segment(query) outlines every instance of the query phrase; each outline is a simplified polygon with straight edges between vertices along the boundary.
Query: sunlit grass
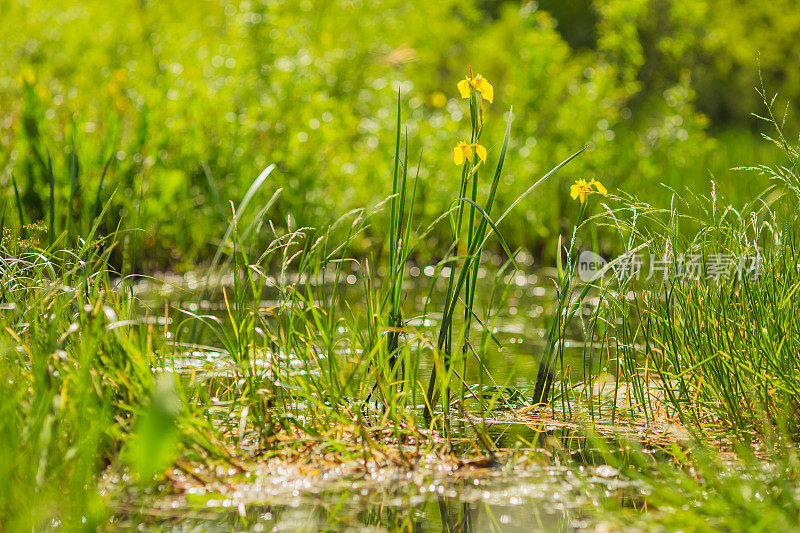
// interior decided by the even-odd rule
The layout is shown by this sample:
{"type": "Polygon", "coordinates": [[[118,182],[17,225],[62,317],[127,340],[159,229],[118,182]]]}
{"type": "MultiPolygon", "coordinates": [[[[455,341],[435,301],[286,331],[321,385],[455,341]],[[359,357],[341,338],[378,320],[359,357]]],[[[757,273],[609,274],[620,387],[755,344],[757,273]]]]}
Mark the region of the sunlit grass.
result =
{"type": "Polygon", "coordinates": [[[499,468],[532,458],[559,465],[589,495],[576,515],[592,523],[655,520],[674,527],[737,527],[733,515],[756,521],[762,501],[771,521],[789,524],[797,512],[794,447],[799,440],[797,291],[800,284],[796,219],[800,185],[797,150],[766,107],[786,163],[752,167],[774,184],[762,193],[728,200],[714,182],[708,195],[679,189],[680,178],[644,183],[631,196],[590,175],[556,181],[563,169],[590,153],[577,146],[539,178],[526,176],[521,192],[504,191],[515,116],[509,107],[502,137],[490,140],[488,104],[501,98],[503,87],[471,74],[452,90],[470,125],[453,137],[442,174],[456,177],[436,187],[444,208],[431,217],[419,204],[426,189],[419,176],[442,159],[414,153],[415,139],[403,117],[408,108],[398,92],[391,156],[373,185],[384,200],[341,213],[333,222],[301,227],[290,218],[276,224],[273,211],[286,193],[278,188],[266,202],[257,200],[269,177],[285,170],[269,164],[234,203],[226,207],[212,171],[202,168],[220,218],[205,277],[189,305],[143,310],[134,290],[144,234],[140,212],[118,229],[121,211],[150,200],[143,189],[105,189],[109,158],[90,197],[74,141],[66,166],[59,166],[32,131],[28,146],[46,174],[47,186],[21,190],[12,178],[14,215],[3,215],[0,390],[8,399],[0,409],[0,503],[4,528],[34,530],[57,526],[99,528],[108,521],[135,515],[123,503],[187,487],[175,480],[185,475],[207,488],[218,482],[226,490],[265,458],[295,463],[310,452],[365,475],[385,469],[499,468]],[[518,254],[505,230],[525,201],[536,210],[577,199],[577,218],[555,248],[555,309],[545,341],[531,393],[497,382],[487,368],[503,347],[495,335],[518,254]],[[582,249],[622,251],[608,266],[609,274],[640,250],[675,261],[679,255],[758,254],[764,263],[760,275],[712,280],[704,260],[698,279],[672,277],[648,284],[578,279],[577,260],[582,249]],[[534,427],[533,440],[520,439],[514,450],[500,449],[489,430],[492,416],[534,427]],[[435,257],[424,303],[409,298],[407,272],[425,254],[435,257]],[[581,383],[564,356],[569,328],[579,321],[584,353],[581,383]],[[209,372],[177,368],[186,350],[207,350],[205,342],[219,355],[209,372]],[[616,465],[609,475],[624,486],[607,493],[574,455],[590,465],[616,465]],[[571,425],[584,432],[576,449],[548,434],[571,425]],[[202,312],[206,300],[221,302],[221,314],[202,312]],[[680,501],[702,497],[708,507],[685,507],[680,501]],[[359,291],[356,298],[342,288],[351,275],[359,291]],[[732,488],[727,477],[752,475],[732,488]],[[500,255],[497,266],[484,260],[489,251],[500,255]],[[435,289],[444,294],[441,303],[430,298],[435,289]]]}

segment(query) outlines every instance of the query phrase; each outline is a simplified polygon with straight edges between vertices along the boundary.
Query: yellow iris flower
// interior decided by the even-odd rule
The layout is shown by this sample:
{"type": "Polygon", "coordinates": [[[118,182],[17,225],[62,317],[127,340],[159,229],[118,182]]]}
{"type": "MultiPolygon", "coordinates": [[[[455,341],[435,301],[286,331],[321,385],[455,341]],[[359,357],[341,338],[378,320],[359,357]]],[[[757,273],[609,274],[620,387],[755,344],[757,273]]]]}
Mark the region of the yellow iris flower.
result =
{"type": "Polygon", "coordinates": [[[487,157],[487,149],[478,143],[468,143],[461,141],[456,146],[454,149],[454,163],[457,165],[461,165],[466,161],[464,160],[472,161],[473,153],[473,149],[481,161],[485,164],[487,157]]]}
{"type": "Polygon", "coordinates": [[[473,89],[478,91],[483,99],[487,100],[491,104],[493,100],[493,86],[480,74],[476,74],[474,77],[468,76],[457,84],[457,87],[462,98],[469,98],[473,89]]]}
{"type": "Polygon", "coordinates": [[[571,199],[579,199],[581,203],[584,203],[587,195],[596,192],[606,196],[607,194],[607,189],[599,182],[593,179],[588,182],[583,179],[579,179],[571,186],[570,193],[571,199]]]}

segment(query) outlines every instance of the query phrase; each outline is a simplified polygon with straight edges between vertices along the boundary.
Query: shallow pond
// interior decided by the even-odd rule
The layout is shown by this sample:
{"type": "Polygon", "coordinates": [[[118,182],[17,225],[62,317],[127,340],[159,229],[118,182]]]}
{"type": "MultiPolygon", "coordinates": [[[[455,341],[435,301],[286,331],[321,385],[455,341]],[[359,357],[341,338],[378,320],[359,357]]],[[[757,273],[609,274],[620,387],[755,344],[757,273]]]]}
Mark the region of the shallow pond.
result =
{"type": "Polygon", "coordinates": [[[617,469],[603,463],[572,466],[553,464],[551,458],[566,446],[574,445],[573,454],[591,460],[590,448],[580,447],[580,437],[572,432],[552,432],[540,443],[544,446],[526,451],[502,452],[494,459],[475,459],[460,461],[429,459],[427,465],[412,469],[386,467],[373,469],[345,466],[322,469],[268,461],[243,473],[218,467],[215,478],[224,482],[198,482],[212,475],[206,466],[175,472],[171,480],[184,491],[178,495],[163,494],[147,498],[148,505],[127,509],[116,524],[127,527],[137,526],[139,530],[200,531],[214,530],[255,531],[577,531],[594,529],[598,524],[597,511],[610,501],[621,506],[631,505],[641,493],[637,483],[621,478],[617,469]]]}
{"type": "MultiPolygon", "coordinates": [[[[553,278],[555,272],[548,269],[543,269],[530,273],[518,273],[505,279],[510,288],[505,301],[500,307],[493,335],[500,345],[493,343],[491,357],[484,358],[484,366],[496,384],[526,390],[532,387],[540,360],[546,348],[546,340],[556,302],[553,278]]],[[[195,273],[182,276],[164,276],[166,283],[144,282],[135,289],[141,306],[141,312],[150,321],[163,327],[165,303],[174,310],[168,320],[171,328],[177,321],[187,319],[174,311],[182,309],[191,313],[215,315],[224,320],[226,311],[220,289],[204,290],[205,281],[195,273]]],[[[406,322],[411,327],[434,332],[441,314],[436,311],[444,298],[441,279],[431,292],[430,303],[428,297],[431,279],[424,271],[412,269],[412,275],[404,285],[405,302],[408,316],[406,322]],[[424,308],[428,313],[422,316],[424,308]]],[[[591,302],[584,310],[583,317],[577,316],[568,329],[567,338],[563,343],[564,367],[573,382],[583,381],[585,372],[595,376],[608,371],[608,363],[584,348],[581,319],[586,320],[591,312],[591,302]]],[[[194,349],[185,350],[185,361],[177,361],[186,368],[219,368],[226,357],[215,338],[203,331],[184,324],[182,331],[168,333],[194,349]]],[[[339,298],[358,312],[363,302],[362,288],[354,274],[342,277],[339,298]]],[[[477,300],[492,290],[492,281],[485,276],[478,281],[477,300]]],[[[477,382],[478,364],[470,364],[467,369],[467,381],[477,382]]],[[[263,299],[257,305],[261,308],[268,308],[275,304],[275,300],[263,299]]],[[[473,337],[480,337],[481,325],[473,322],[473,337]]],[[[430,370],[430,362],[422,360],[423,370],[430,370]]],[[[221,278],[222,284],[231,281],[221,278]]]]}
{"type": "MultiPolygon", "coordinates": [[[[251,469],[245,478],[234,476],[219,492],[189,479],[183,494],[152,496],[150,505],[122,511],[120,525],[179,531],[221,530],[250,531],[373,531],[396,530],[421,531],[562,531],[586,528],[598,494],[625,500],[629,484],[618,478],[615,471],[590,454],[583,434],[525,425],[497,423],[489,426],[488,435],[499,449],[518,458],[512,461],[493,460],[487,464],[437,464],[434,460],[419,470],[333,473],[295,470],[251,469]],[[579,481],[574,469],[557,466],[553,448],[563,457],[573,456],[587,470],[579,481]]],[[[540,271],[508,278],[510,289],[493,333],[501,345],[484,364],[493,382],[530,397],[555,305],[552,272],[540,271]]],[[[169,278],[167,284],[147,283],[135,288],[145,321],[161,326],[169,326],[179,354],[171,357],[164,370],[191,373],[225,374],[229,358],[215,338],[201,331],[188,342],[190,323],[176,329],[179,313],[163,311],[167,306],[193,313],[225,316],[225,306],[217,291],[203,292],[204,281],[192,274],[169,278]]],[[[564,367],[574,384],[584,379],[587,365],[593,374],[607,371],[605,362],[585,352],[579,317],[569,331],[572,338],[564,343],[564,367]]],[[[406,285],[407,308],[424,309],[427,302],[429,281],[425,273],[417,270],[406,285]]],[[[346,276],[340,287],[345,301],[357,310],[363,296],[354,276],[346,276]]],[[[434,329],[438,315],[429,312],[426,316],[408,319],[411,327],[434,329]]],[[[467,368],[467,380],[476,382],[479,371],[477,363],[467,368]]],[[[441,293],[434,289],[430,310],[441,298],[441,293]]],[[[267,308],[275,302],[266,298],[258,307],[267,308]]],[[[491,290],[490,281],[484,278],[481,289],[491,290]]],[[[421,369],[429,372],[430,362],[422,360],[421,369]]],[[[469,439],[469,429],[460,434],[469,439]]]]}

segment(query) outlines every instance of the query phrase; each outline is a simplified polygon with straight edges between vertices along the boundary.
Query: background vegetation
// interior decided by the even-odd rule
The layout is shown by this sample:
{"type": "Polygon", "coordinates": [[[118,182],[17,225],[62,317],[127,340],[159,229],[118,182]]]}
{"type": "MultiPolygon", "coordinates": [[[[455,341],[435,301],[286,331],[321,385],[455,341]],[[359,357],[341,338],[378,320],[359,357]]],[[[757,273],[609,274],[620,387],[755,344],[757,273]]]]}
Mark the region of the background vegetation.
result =
{"type": "MultiPolygon", "coordinates": [[[[800,159],[795,135],[800,76],[790,60],[800,20],[790,1],[630,0],[511,2],[469,0],[104,2],[0,0],[0,371],[0,523],[0,530],[103,529],[193,515],[191,506],[230,490],[270,458],[281,468],[322,457],[353,466],[352,479],[385,469],[504,468],[513,474],[516,460],[563,468],[584,498],[575,511],[559,509],[560,517],[616,527],[751,530],[797,525],[800,425],[798,290],[800,159]],[[670,276],[641,282],[577,277],[579,252],[588,248],[675,260],[670,276]],[[719,252],[764,259],[758,276],[713,277],[708,260],[719,252]],[[471,66],[494,84],[494,102],[459,98],[455,87],[471,66]],[[496,437],[489,417],[531,429],[516,456],[496,437]],[[489,158],[453,164],[453,146],[460,140],[485,145],[489,158]],[[678,275],[678,256],[702,258],[698,277],[678,275]],[[152,504],[187,495],[169,513],[159,515],[152,504]],[[569,199],[574,180],[592,192],[586,202],[569,199]],[[190,271],[184,276],[147,275],[162,270],[190,271]]],[[[236,505],[236,521],[254,510],[236,505]]]]}
{"type": "MultiPolygon", "coordinates": [[[[408,104],[405,118],[414,162],[424,139],[417,210],[429,221],[445,209],[459,183],[451,151],[467,121],[454,88],[470,64],[498,87],[487,123],[487,138],[501,139],[505,112],[513,102],[515,118],[505,175],[496,199],[501,209],[553,165],[586,144],[590,147],[569,169],[576,176],[600,178],[607,186],[670,201],[661,186],[707,190],[710,177],[734,203],[750,198],[765,182],[728,171],[731,166],[772,161],[773,155],[758,139],[750,112],[757,111],[757,53],[766,79],[791,102],[798,102],[800,74],[786,64],[800,21],[789,0],[770,2],[719,0],[620,0],[517,2],[478,0],[339,2],[315,1],[85,2],[1,1],[0,26],[0,186],[8,206],[15,204],[14,180],[28,221],[45,218],[49,201],[48,154],[52,161],[56,201],[71,204],[70,216],[92,212],[103,173],[101,199],[117,190],[101,232],[134,228],[115,253],[144,269],[189,268],[209,258],[218,245],[218,228],[230,218],[229,200],[238,203],[255,177],[268,163],[278,167],[258,196],[263,202],[278,188],[284,189],[270,216],[278,226],[322,226],[350,208],[374,204],[390,191],[394,105],[398,88],[408,104]]],[[[548,183],[504,223],[508,242],[534,248],[540,255],[554,249],[548,242],[575,217],[565,194],[568,179],[548,183]]],[[[430,254],[448,238],[443,227],[417,253],[430,254]]],[[[56,226],[60,232],[68,227],[68,210],[58,210],[56,226]]],[[[366,251],[375,241],[368,230],[358,245],[366,251]]],[[[500,145],[487,146],[496,157],[500,145]]]]}

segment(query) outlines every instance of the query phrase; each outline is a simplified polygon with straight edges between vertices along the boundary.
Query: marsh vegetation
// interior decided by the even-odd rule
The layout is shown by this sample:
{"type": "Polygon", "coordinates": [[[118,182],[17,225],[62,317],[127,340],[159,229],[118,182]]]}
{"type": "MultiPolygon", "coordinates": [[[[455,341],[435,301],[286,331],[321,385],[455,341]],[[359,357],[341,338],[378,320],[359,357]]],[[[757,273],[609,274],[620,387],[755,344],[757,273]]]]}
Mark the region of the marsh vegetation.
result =
{"type": "MultiPolygon", "coordinates": [[[[25,19],[26,30],[0,45],[14,60],[13,75],[0,79],[3,208],[0,223],[0,531],[80,529],[268,530],[769,530],[797,527],[800,424],[800,328],[798,324],[800,169],[794,122],[768,88],[774,75],[790,97],[797,88],[771,57],[755,79],[758,121],[723,119],[750,100],[719,96],[721,67],[702,69],[703,57],[741,61],[741,50],[720,48],[705,30],[727,39],[735,30],[705,16],[728,2],[633,2],[596,0],[589,19],[554,5],[441,1],[425,15],[399,2],[378,2],[386,12],[358,3],[212,3],[180,15],[169,6],[143,2],[112,9],[104,4],[50,6],[36,1],[3,6],[3,28],[25,19]],[[357,17],[382,22],[355,26],[346,36],[332,30],[357,17]],[[435,19],[441,32],[421,29],[435,19]]],[[[747,1],[730,20],[753,21],[747,1]]],[[[726,89],[735,96],[742,74],[726,89]]]]}

